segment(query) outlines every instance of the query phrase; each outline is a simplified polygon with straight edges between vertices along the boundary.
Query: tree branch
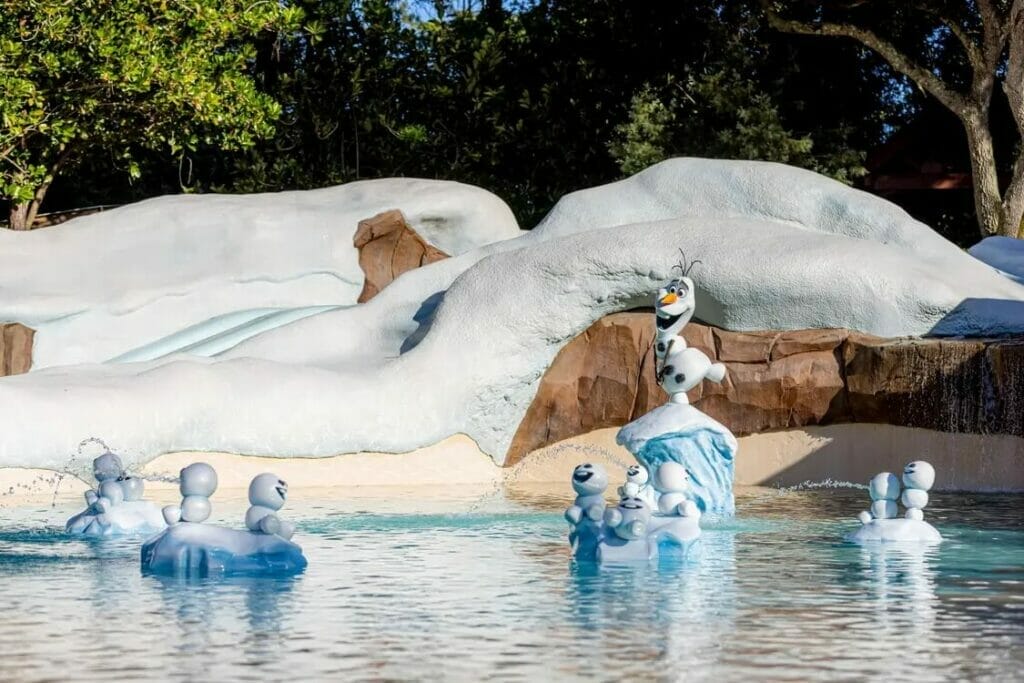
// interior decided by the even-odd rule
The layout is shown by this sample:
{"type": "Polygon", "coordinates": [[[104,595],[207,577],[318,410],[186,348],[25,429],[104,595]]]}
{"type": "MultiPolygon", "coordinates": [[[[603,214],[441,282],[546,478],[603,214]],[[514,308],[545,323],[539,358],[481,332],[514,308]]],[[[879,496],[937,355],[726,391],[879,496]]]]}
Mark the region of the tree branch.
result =
{"type": "Polygon", "coordinates": [[[917,5],[921,10],[932,15],[945,26],[962,45],[967,55],[970,64],[975,73],[986,70],[985,55],[982,50],[968,32],[958,23],[954,19],[943,16],[936,9],[921,5],[917,5]]]}
{"type": "Polygon", "coordinates": [[[1009,101],[1010,107],[1021,138],[1022,154],[1024,156],[1024,0],[1015,0],[1011,8],[1007,25],[1009,29],[1009,48],[1003,89],[1009,101]]]}
{"type": "Polygon", "coordinates": [[[871,31],[854,25],[833,22],[811,23],[785,19],[778,15],[767,0],[761,1],[771,25],[780,31],[797,34],[844,37],[854,39],[878,53],[897,71],[911,79],[960,118],[975,105],[967,97],[952,89],[932,72],[916,63],[892,44],[871,31]]]}

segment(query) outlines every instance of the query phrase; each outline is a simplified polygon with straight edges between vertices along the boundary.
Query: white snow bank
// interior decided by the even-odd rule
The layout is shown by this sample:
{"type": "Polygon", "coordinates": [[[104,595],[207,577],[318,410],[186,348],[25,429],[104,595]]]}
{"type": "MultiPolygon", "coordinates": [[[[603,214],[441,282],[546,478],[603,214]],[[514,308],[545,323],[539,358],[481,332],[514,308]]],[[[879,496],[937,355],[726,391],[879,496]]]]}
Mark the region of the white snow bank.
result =
{"type": "MultiPolygon", "coordinates": [[[[60,466],[82,437],[98,436],[119,452],[147,460],[170,450],[204,450],[280,456],[321,456],[360,451],[405,452],[464,432],[500,463],[546,368],[562,346],[603,315],[647,303],[654,288],[670,275],[676,245],[686,245],[705,260],[694,276],[701,291],[698,309],[704,319],[733,329],[847,326],[885,335],[928,332],[968,297],[1001,291],[1024,298],[1024,290],[982,265],[984,277],[936,269],[904,249],[838,235],[817,234],[783,224],[732,218],[676,220],[607,229],[545,241],[521,239],[524,247],[511,250],[509,241],[488,249],[495,252],[454,277],[470,254],[406,273],[368,304],[314,316],[250,340],[221,360],[178,359],[172,362],[59,368],[0,380],[0,415],[4,417],[0,465],[60,466]],[[443,288],[453,278],[418,345],[401,350],[420,325],[414,316],[428,294],[443,288]],[[239,356],[273,351],[274,360],[239,356]]],[[[1024,326],[1022,316],[961,320],[982,332],[1024,326]]]]}
{"type": "Polygon", "coordinates": [[[322,456],[363,451],[406,452],[463,432],[500,463],[546,369],[561,347],[603,315],[650,303],[652,291],[670,276],[679,246],[703,262],[691,273],[698,288],[698,318],[734,330],[846,327],[884,336],[951,334],[974,336],[1024,332],[1024,290],[886,203],[812,174],[763,163],[680,160],[660,164],[630,180],[568,196],[535,232],[476,249],[404,274],[367,304],[330,310],[258,334],[209,360],[180,356],[145,363],[55,368],[0,380],[0,465],[60,467],[82,439],[94,435],[137,462],[168,452],[190,450],[285,456],[322,456]],[[787,208],[784,221],[763,218],[772,186],[785,207],[805,196],[812,205],[795,219],[787,208]],[[719,215],[677,218],[597,229],[604,222],[690,210],[721,211],[719,215]],[[718,177],[740,178],[716,205],[696,198],[714,195],[718,177]],[[671,189],[681,177],[704,188],[671,189]],[[704,167],[709,181],[693,170],[704,167]],[[744,191],[756,196],[744,205],[744,191]]]}
{"type": "Polygon", "coordinates": [[[970,248],[968,252],[974,257],[999,271],[1004,275],[1024,285],[1024,239],[1018,239],[1002,236],[993,236],[984,239],[970,248]]]}
{"type": "MultiPolygon", "coordinates": [[[[36,329],[32,367],[155,357],[153,353],[137,351],[193,327],[193,332],[218,334],[220,317],[257,309],[284,309],[355,304],[364,279],[353,240],[358,221],[387,209],[400,208],[417,231],[437,247],[453,255],[520,234],[516,221],[504,201],[481,189],[453,182],[409,179],[389,179],[358,182],[320,190],[250,195],[184,195],[163,197],[84,217],[51,228],[28,232],[0,231],[0,321],[18,321],[36,329]]],[[[176,350],[160,347],[157,356],[176,350]]],[[[286,314],[276,323],[288,323],[286,314]]]]}
{"type": "MultiPolygon", "coordinates": [[[[681,216],[744,217],[780,223],[814,232],[830,233],[901,247],[928,259],[958,260],[959,249],[896,205],[872,194],[855,189],[811,171],[772,162],[685,158],[676,158],[664,161],[621,181],[575,192],[563,197],[533,232],[561,235],[605,226],[658,221],[681,216]]],[[[695,250],[689,257],[701,258],[695,250]]]]}

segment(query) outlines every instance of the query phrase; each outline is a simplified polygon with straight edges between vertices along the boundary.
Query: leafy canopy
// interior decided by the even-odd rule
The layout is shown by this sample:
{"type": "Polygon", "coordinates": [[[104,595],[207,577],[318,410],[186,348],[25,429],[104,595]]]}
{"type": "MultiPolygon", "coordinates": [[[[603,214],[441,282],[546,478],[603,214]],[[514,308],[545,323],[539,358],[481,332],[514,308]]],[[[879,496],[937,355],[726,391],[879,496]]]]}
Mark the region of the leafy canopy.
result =
{"type": "Polygon", "coordinates": [[[270,96],[259,91],[250,73],[255,55],[254,38],[296,29],[302,10],[262,0],[0,0],[0,152],[2,159],[0,193],[14,204],[37,200],[59,170],[78,161],[90,148],[101,148],[136,178],[140,172],[134,155],[139,147],[179,153],[202,146],[241,150],[272,134],[281,109],[270,96]]]}

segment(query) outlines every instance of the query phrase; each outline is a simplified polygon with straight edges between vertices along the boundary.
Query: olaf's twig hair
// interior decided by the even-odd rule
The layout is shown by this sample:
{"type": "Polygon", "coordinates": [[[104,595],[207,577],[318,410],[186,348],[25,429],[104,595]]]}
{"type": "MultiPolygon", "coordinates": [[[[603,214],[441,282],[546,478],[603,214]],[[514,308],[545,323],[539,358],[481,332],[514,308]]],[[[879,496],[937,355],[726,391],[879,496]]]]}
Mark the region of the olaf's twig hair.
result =
{"type": "Polygon", "coordinates": [[[702,262],[701,260],[697,259],[688,262],[687,258],[683,250],[680,247],[679,251],[681,259],[673,268],[672,270],[679,269],[681,276],[687,277],[695,265],[702,262]]]}

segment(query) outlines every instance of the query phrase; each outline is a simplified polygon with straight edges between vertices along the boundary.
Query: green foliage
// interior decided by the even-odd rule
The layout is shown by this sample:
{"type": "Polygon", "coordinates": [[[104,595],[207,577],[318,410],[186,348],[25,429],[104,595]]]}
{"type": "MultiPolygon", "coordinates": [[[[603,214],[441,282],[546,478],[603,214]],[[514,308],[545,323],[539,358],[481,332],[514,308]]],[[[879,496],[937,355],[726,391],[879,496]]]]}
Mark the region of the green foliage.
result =
{"type": "Polygon", "coordinates": [[[207,145],[227,150],[250,147],[259,139],[273,135],[280,108],[271,96],[259,90],[251,74],[256,55],[254,38],[293,29],[302,17],[298,8],[248,0],[76,0],[3,0],[0,16],[0,151],[3,167],[0,177],[0,193],[15,205],[39,199],[57,173],[80,161],[93,150],[100,149],[133,179],[140,177],[139,149],[151,149],[175,155],[207,145]]]}
{"type": "Polygon", "coordinates": [[[609,144],[609,151],[623,173],[628,175],[636,173],[668,157],[666,150],[669,143],[669,128],[675,118],[674,112],[658,96],[650,85],[645,85],[631,100],[628,120],[615,127],[615,136],[609,144]]]}
{"type": "Polygon", "coordinates": [[[730,69],[702,74],[688,79],[685,101],[692,103],[687,118],[687,139],[699,142],[700,154],[715,157],[774,161],[811,169],[848,183],[867,173],[863,166],[863,153],[841,145],[829,153],[815,156],[813,138],[809,135],[792,132],[785,124],[776,102],[753,81],[730,69]]]}
{"type": "MultiPolygon", "coordinates": [[[[12,73],[47,93],[46,100],[103,114],[73,117],[76,169],[61,177],[49,194],[56,207],[129,200],[180,189],[249,192],[309,188],[368,178],[404,175],[459,180],[488,188],[506,199],[524,225],[532,225],[566,192],[606,182],[675,154],[773,159],[817,169],[849,182],[859,171],[863,150],[877,142],[883,125],[892,119],[880,103],[881,81],[858,49],[832,40],[797,46],[763,26],[755,4],[697,0],[681,3],[630,3],[619,0],[465,1],[461,0],[284,0],[249,4],[198,0],[183,3],[82,1],[76,5],[15,0],[20,8],[45,6],[82,24],[78,39],[61,34],[41,43],[21,43],[22,50],[45,55],[63,40],[84,64],[62,76],[44,79],[20,64],[3,69],[4,105],[22,110],[29,97],[15,94],[12,73]],[[102,83],[98,74],[110,72],[119,86],[98,91],[114,105],[97,110],[84,104],[93,90],[75,90],[74,83],[102,83]],[[107,21],[120,29],[104,38],[110,58],[86,50],[107,21]],[[152,55],[167,86],[134,74],[152,55]],[[201,24],[178,30],[187,8],[203,7],[201,24]],[[246,12],[266,14],[259,20],[210,28],[246,12]],[[144,14],[148,28],[130,28],[124,15],[144,14]],[[139,78],[138,90],[120,86],[139,78]],[[109,7],[131,8],[108,16],[109,7]]],[[[49,169],[61,146],[23,127],[17,128],[38,164],[49,169]]],[[[19,20],[7,12],[0,21],[6,35],[18,35],[19,20]]]]}

